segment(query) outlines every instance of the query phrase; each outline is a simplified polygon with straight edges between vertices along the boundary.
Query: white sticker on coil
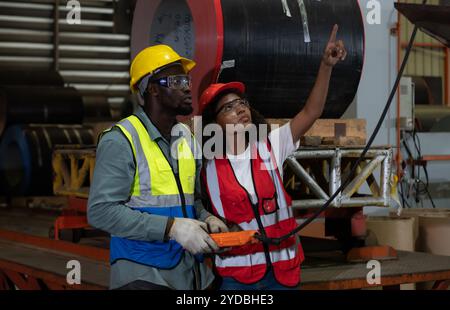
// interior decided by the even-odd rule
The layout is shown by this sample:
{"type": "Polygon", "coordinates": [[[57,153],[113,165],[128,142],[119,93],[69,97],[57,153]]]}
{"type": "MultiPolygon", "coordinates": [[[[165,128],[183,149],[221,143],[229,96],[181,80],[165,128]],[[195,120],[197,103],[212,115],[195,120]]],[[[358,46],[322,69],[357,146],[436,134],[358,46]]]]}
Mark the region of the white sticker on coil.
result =
{"type": "Polygon", "coordinates": [[[221,69],[234,68],[235,66],[235,60],[226,60],[228,61],[223,61],[221,67],[221,69]]]}
{"type": "Polygon", "coordinates": [[[304,42],[306,43],[310,43],[311,41],[309,30],[309,27],[308,18],[305,5],[303,0],[297,0],[300,10],[302,20],[304,36],[304,42]]]}
{"type": "Polygon", "coordinates": [[[222,62],[219,72],[217,76],[217,81],[215,82],[219,81],[221,75],[223,70],[226,69],[230,68],[234,68],[236,64],[235,60],[234,59],[232,60],[227,60],[222,62]]]}
{"type": "Polygon", "coordinates": [[[288,0],[281,0],[283,8],[283,12],[285,13],[287,17],[292,17],[287,1],[288,0]]]}

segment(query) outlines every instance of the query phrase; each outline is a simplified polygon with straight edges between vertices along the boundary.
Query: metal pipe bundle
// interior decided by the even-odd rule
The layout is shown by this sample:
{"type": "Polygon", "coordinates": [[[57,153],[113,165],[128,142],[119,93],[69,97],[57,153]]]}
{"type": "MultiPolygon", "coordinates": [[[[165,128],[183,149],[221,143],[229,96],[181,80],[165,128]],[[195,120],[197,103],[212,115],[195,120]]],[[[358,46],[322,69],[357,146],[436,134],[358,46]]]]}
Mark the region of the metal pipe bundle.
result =
{"type": "Polygon", "coordinates": [[[65,88],[61,87],[45,86],[9,86],[0,88],[0,134],[7,125],[14,124],[27,124],[34,123],[57,124],[81,124],[83,120],[83,99],[76,89],[69,87],[65,88]]]}

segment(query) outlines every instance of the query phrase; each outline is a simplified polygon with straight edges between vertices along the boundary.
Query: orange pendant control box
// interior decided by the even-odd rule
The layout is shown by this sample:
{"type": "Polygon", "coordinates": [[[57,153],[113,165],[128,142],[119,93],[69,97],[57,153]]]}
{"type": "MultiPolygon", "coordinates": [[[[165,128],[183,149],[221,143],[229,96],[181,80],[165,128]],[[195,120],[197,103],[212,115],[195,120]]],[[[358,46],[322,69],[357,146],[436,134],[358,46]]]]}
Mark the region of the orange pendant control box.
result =
{"type": "Polygon", "coordinates": [[[248,231],[231,232],[223,233],[218,233],[210,234],[211,237],[216,243],[219,247],[230,247],[239,246],[258,243],[260,241],[254,237],[257,232],[256,230],[250,230],[248,231]]]}

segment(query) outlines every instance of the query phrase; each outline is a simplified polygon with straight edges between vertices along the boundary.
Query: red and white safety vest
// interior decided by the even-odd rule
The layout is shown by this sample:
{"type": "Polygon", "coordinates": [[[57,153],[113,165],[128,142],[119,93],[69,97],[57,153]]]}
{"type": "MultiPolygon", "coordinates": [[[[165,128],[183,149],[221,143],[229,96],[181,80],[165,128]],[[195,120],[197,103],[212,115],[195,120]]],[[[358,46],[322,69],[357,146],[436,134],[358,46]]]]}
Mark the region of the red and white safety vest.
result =
{"type": "MultiPolygon", "coordinates": [[[[203,171],[203,176],[214,214],[224,219],[229,223],[236,224],[243,230],[258,230],[261,234],[263,230],[268,237],[280,237],[294,230],[297,226],[291,207],[291,199],[284,189],[280,175],[269,143],[259,142],[253,145],[251,162],[252,178],[258,200],[256,204],[252,204],[249,194],[238,181],[228,159],[220,159],[210,160],[206,165],[203,171]]],[[[262,279],[268,270],[269,264],[272,266],[276,280],[286,286],[297,286],[300,280],[300,265],[304,259],[303,250],[297,236],[292,236],[284,241],[279,245],[265,245],[261,243],[236,247],[222,255],[216,255],[215,264],[218,273],[223,277],[231,277],[239,282],[247,284],[255,283],[262,279]]]]}

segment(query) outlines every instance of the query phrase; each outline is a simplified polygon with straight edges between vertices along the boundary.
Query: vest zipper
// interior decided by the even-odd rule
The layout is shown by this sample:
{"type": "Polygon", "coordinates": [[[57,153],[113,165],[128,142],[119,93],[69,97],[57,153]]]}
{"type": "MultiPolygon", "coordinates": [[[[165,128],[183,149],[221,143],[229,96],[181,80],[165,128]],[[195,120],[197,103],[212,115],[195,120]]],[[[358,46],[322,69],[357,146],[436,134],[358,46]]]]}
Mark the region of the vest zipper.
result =
{"type": "Polygon", "coordinates": [[[188,218],[187,212],[186,209],[186,202],[180,179],[179,176],[179,174],[174,172],[172,167],[172,171],[174,175],[177,185],[180,195],[181,204],[183,216],[184,218],[188,218]]]}
{"type": "MultiPolygon", "coordinates": [[[[227,159],[236,181],[239,186],[244,190],[248,197],[250,203],[256,220],[261,233],[265,237],[267,236],[263,225],[260,218],[258,207],[258,203],[259,201],[255,183],[254,180],[253,163],[251,158],[250,160],[251,172],[252,176],[252,180],[255,191],[257,198],[257,202],[254,204],[251,199],[251,197],[249,193],[245,187],[240,183],[236,176],[233,168],[229,159],[227,159]]],[[[267,264],[267,268],[266,273],[272,268],[272,263],[270,257],[269,250],[269,246],[265,243],[263,243],[263,247],[267,264]]]]}
{"type": "MultiPolygon", "coordinates": [[[[259,214],[258,205],[259,201],[258,194],[255,181],[253,167],[253,159],[250,160],[250,165],[252,177],[252,180],[256,195],[257,199],[257,203],[253,204],[250,198],[251,198],[248,192],[246,191],[251,203],[254,214],[259,228],[262,234],[265,239],[267,237],[266,232],[263,225],[259,214]]],[[[272,263],[270,257],[269,247],[268,244],[263,242],[263,246],[267,264],[267,269],[266,274],[272,267],[272,263]]]]}

